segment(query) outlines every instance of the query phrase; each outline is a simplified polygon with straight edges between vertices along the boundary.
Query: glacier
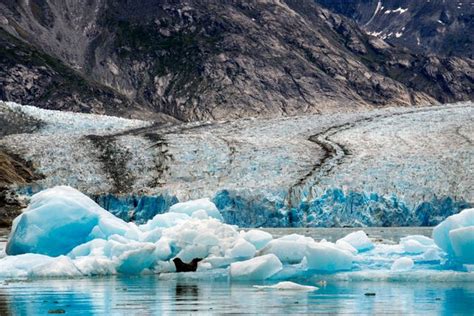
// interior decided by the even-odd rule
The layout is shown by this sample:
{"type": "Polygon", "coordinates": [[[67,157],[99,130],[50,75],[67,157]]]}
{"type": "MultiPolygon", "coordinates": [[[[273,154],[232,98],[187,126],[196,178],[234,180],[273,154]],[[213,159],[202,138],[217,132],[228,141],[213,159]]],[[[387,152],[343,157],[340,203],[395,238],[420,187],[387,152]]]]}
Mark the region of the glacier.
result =
{"type": "MultiPolygon", "coordinates": [[[[216,207],[218,211],[212,210],[214,216],[221,218],[226,223],[243,227],[371,227],[408,226],[433,226],[438,224],[446,218],[474,205],[462,199],[447,196],[434,198],[430,201],[423,201],[416,205],[407,202],[395,195],[383,195],[373,192],[367,192],[345,191],[341,188],[328,188],[320,195],[309,201],[301,200],[297,207],[291,207],[286,202],[286,192],[266,192],[261,194],[251,193],[246,190],[219,190],[210,200],[216,207]]],[[[139,224],[144,224],[156,215],[166,213],[176,204],[181,202],[177,196],[167,193],[161,193],[153,195],[141,194],[107,194],[89,194],[97,204],[122,220],[139,224]]],[[[17,194],[27,199],[41,190],[41,186],[23,186],[16,190],[17,194]]]]}
{"type": "Polygon", "coordinates": [[[171,259],[178,257],[187,263],[194,258],[202,258],[197,272],[189,273],[189,277],[207,278],[214,273],[234,281],[247,280],[288,280],[298,277],[310,277],[323,274],[342,279],[408,279],[422,275],[433,280],[474,280],[472,268],[472,254],[474,250],[474,209],[467,209],[458,214],[449,217],[433,230],[433,239],[423,236],[406,236],[397,244],[385,244],[371,241],[363,231],[352,233],[335,243],[295,234],[285,236],[275,239],[268,233],[255,229],[244,231],[237,226],[224,223],[215,212],[217,208],[210,200],[187,201],[181,204],[175,204],[174,211],[156,215],[144,224],[128,223],[114,216],[81,192],[66,186],[59,186],[42,191],[32,196],[29,206],[15,221],[6,248],[6,256],[0,259],[0,278],[69,277],[116,274],[133,274],[156,273],[163,275],[175,272],[171,259]]]}
{"type": "Polygon", "coordinates": [[[343,113],[266,119],[187,123],[172,125],[94,115],[52,111],[0,101],[0,113],[8,119],[13,112],[39,123],[36,129],[28,132],[21,130],[0,139],[0,146],[32,163],[41,177],[28,188],[15,188],[20,195],[24,191],[33,193],[59,185],[70,185],[91,197],[101,206],[124,220],[142,224],[156,215],[167,212],[175,203],[207,197],[217,206],[225,222],[243,227],[301,227],[434,226],[449,216],[472,206],[473,179],[469,172],[473,163],[472,143],[474,107],[472,102],[427,107],[387,108],[354,113],[343,113]]]}

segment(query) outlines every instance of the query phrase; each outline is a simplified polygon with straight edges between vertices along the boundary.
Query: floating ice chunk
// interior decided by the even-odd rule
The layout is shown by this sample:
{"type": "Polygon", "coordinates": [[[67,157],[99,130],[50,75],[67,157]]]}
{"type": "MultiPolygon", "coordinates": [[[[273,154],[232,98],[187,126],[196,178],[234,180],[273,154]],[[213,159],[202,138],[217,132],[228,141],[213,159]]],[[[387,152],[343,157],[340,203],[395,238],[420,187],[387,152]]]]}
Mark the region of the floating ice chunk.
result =
{"type": "Polygon", "coordinates": [[[244,239],[243,238],[239,239],[238,239],[234,246],[225,253],[229,257],[244,260],[254,257],[256,250],[255,246],[244,239]]]}
{"type": "Polygon", "coordinates": [[[272,235],[268,233],[261,230],[255,229],[253,229],[242,233],[242,237],[246,240],[251,243],[255,246],[256,250],[259,250],[263,248],[273,239],[272,235]]]}
{"type": "Polygon", "coordinates": [[[273,254],[268,254],[262,256],[256,257],[249,260],[238,262],[232,263],[230,267],[230,274],[232,279],[237,280],[263,280],[269,278],[281,270],[283,266],[278,257],[273,254]]]}
{"type": "Polygon", "coordinates": [[[194,241],[197,236],[198,238],[198,236],[200,232],[197,230],[184,228],[181,232],[180,231],[179,237],[181,241],[188,244],[192,244],[194,241]]]}
{"type": "Polygon", "coordinates": [[[139,229],[143,231],[149,231],[156,228],[167,228],[175,226],[182,222],[187,220],[190,218],[187,214],[181,213],[166,213],[162,214],[157,214],[150,220],[145,224],[139,226],[139,229]]]}
{"type": "MultiPolygon", "coordinates": [[[[436,244],[450,255],[455,256],[456,255],[454,251],[450,235],[450,231],[460,228],[474,226],[474,208],[466,209],[459,213],[448,217],[448,218],[435,227],[432,234],[434,240],[436,244]]],[[[471,238],[470,234],[462,234],[467,238],[471,238]]],[[[462,243],[467,245],[470,243],[466,241],[462,243]]],[[[459,236],[455,236],[454,238],[460,238],[459,236]]],[[[461,240],[457,239],[458,244],[461,240]]],[[[474,251],[472,248],[471,251],[474,251]]]]}
{"type": "Polygon", "coordinates": [[[189,262],[193,260],[195,258],[205,258],[209,255],[208,247],[204,245],[198,245],[192,244],[182,248],[176,256],[178,258],[185,262],[189,262]]]}
{"type": "Polygon", "coordinates": [[[205,263],[205,264],[209,263],[214,269],[217,268],[224,268],[228,267],[232,263],[237,261],[237,259],[233,258],[225,257],[221,257],[210,255],[212,256],[207,257],[204,261],[201,261],[201,264],[205,263]]]}
{"type": "Polygon", "coordinates": [[[34,267],[30,269],[29,276],[32,277],[76,277],[82,275],[81,271],[76,267],[74,263],[69,257],[64,256],[55,257],[52,261],[34,267]]]}
{"type": "Polygon", "coordinates": [[[314,291],[319,289],[318,287],[312,286],[303,285],[296,283],[288,281],[284,281],[270,286],[264,286],[254,285],[253,287],[257,288],[258,289],[272,289],[290,291],[314,291]]]}
{"type": "Polygon", "coordinates": [[[439,261],[442,259],[438,250],[431,248],[424,252],[418,260],[421,261],[425,261],[429,262],[434,261],[439,261]]]}
{"type": "Polygon", "coordinates": [[[201,261],[198,265],[197,270],[195,271],[200,272],[210,270],[213,268],[212,264],[209,262],[203,262],[201,261]]]}
{"type": "Polygon", "coordinates": [[[343,250],[339,248],[335,245],[331,243],[328,242],[324,243],[319,243],[309,244],[306,249],[305,256],[306,256],[307,264],[308,269],[312,270],[316,270],[326,272],[332,272],[344,270],[350,270],[352,267],[353,259],[353,255],[349,251],[343,250]]]}
{"type": "Polygon", "coordinates": [[[158,261],[154,267],[153,269],[155,273],[165,273],[176,272],[176,268],[173,262],[171,261],[158,261]]]}
{"type": "Polygon", "coordinates": [[[261,250],[261,254],[273,254],[277,256],[281,262],[286,263],[292,264],[301,262],[305,255],[306,247],[309,242],[303,241],[297,241],[287,240],[279,238],[269,242],[266,247],[261,250]]]}
{"type": "Polygon", "coordinates": [[[36,277],[45,277],[66,276],[71,277],[80,276],[81,272],[76,268],[72,260],[65,256],[54,257],[38,254],[21,254],[23,255],[12,256],[8,256],[0,260],[0,277],[9,278],[36,277]]]}
{"type": "Polygon", "coordinates": [[[94,238],[96,234],[103,238],[111,234],[123,234],[128,230],[129,225],[100,207],[89,198],[75,189],[65,186],[58,186],[35,194],[31,199],[29,207],[19,216],[14,221],[11,234],[6,249],[6,254],[13,255],[27,253],[36,253],[54,256],[66,254],[76,246],[94,238]]]}
{"type": "Polygon", "coordinates": [[[213,233],[209,232],[205,232],[199,235],[192,241],[196,244],[207,246],[215,246],[219,244],[219,240],[213,233]]]}
{"type": "Polygon", "coordinates": [[[95,239],[80,245],[74,248],[68,255],[69,257],[73,258],[89,256],[104,256],[104,248],[107,243],[107,241],[103,239],[95,239]]]}
{"type": "Polygon", "coordinates": [[[201,220],[190,218],[188,216],[188,220],[182,222],[175,226],[163,230],[162,235],[172,241],[171,245],[179,258],[186,262],[190,261],[194,258],[206,258],[209,254],[218,257],[223,257],[228,249],[233,247],[237,239],[241,238],[235,226],[225,224],[213,218],[201,220]]]}
{"type": "Polygon", "coordinates": [[[52,263],[54,260],[54,258],[45,255],[37,254],[21,254],[23,255],[10,256],[0,259],[0,277],[11,278],[16,278],[27,277],[29,273],[32,269],[52,263]]]}
{"type": "Polygon", "coordinates": [[[466,227],[454,229],[449,232],[449,236],[454,253],[457,258],[462,262],[468,264],[474,264],[474,226],[469,226],[471,227],[466,227]]]}
{"type": "Polygon", "coordinates": [[[414,261],[410,258],[406,257],[402,257],[394,261],[394,262],[391,267],[391,271],[405,271],[410,270],[412,269],[414,265],[414,261]]]}
{"type": "Polygon", "coordinates": [[[183,213],[192,216],[194,212],[202,210],[206,212],[208,216],[223,221],[223,218],[219,211],[213,202],[211,202],[209,198],[200,199],[184,202],[178,203],[171,206],[169,212],[172,213],[183,213]]]}
{"type": "Polygon", "coordinates": [[[353,232],[342,238],[340,240],[344,241],[348,243],[352,246],[359,252],[361,252],[369,250],[373,248],[374,248],[374,246],[364,231],[360,230],[360,231],[353,232]]]}
{"type": "Polygon", "coordinates": [[[117,273],[116,268],[116,264],[113,260],[103,256],[87,256],[83,257],[79,257],[73,260],[76,267],[81,273],[81,274],[85,276],[106,275],[112,275],[117,273]]]}
{"type": "Polygon", "coordinates": [[[117,267],[117,272],[128,274],[136,274],[140,273],[145,269],[151,267],[156,260],[154,254],[156,248],[153,244],[141,243],[140,244],[136,243],[132,249],[125,251],[119,256],[117,258],[118,262],[117,267]]]}
{"type": "Polygon", "coordinates": [[[194,212],[193,212],[191,216],[192,218],[201,219],[208,219],[209,217],[206,211],[204,210],[199,210],[194,212]]]}
{"type": "Polygon", "coordinates": [[[467,272],[474,272],[474,265],[470,264],[465,264],[463,265],[467,272]]]}
{"type": "Polygon", "coordinates": [[[154,244],[156,248],[155,251],[155,256],[158,260],[165,261],[169,260],[172,256],[172,250],[170,244],[170,240],[167,238],[162,238],[154,244]]]}
{"type": "Polygon", "coordinates": [[[96,239],[76,247],[67,255],[72,258],[78,263],[78,268],[83,274],[88,275],[96,274],[95,269],[99,270],[98,274],[109,274],[117,272],[127,274],[137,274],[148,268],[154,264],[158,257],[155,244],[147,242],[139,242],[127,239],[119,235],[112,235],[109,240],[96,239]]]}
{"type": "Polygon", "coordinates": [[[155,242],[159,241],[162,235],[162,228],[156,228],[142,234],[142,236],[140,239],[140,241],[149,242],[155,243],[155,242]]]}
{"type": "Polygon", "coordinates": [[[338,241],[337,239],[336,246],[339,247],[341,249],[346,250],[355,255],[356,254],[358,253],[357,249],[352,246],[352,245],[345,241],[341,239],[339,239],[338,241]]]}
{"type": "Polygon", "coordinates": [[[285,235],[279,238],[278,239],[278,240],[291,241],[299,242],[304,243],[310,243],[314,242],[314,240],[313,238],[297,234],[288,234],[290,235],[285,235]]]}
{"type": "Polygon", "coordinates": [[[439,249],[434,242],[434,240],[425,236],[419,235],[413,235],[411,236],[404,237],[400,239],[400,244],[407,253],[418,254],[423,253],[428,250],[433,249],[437,250],[439,249]]]}

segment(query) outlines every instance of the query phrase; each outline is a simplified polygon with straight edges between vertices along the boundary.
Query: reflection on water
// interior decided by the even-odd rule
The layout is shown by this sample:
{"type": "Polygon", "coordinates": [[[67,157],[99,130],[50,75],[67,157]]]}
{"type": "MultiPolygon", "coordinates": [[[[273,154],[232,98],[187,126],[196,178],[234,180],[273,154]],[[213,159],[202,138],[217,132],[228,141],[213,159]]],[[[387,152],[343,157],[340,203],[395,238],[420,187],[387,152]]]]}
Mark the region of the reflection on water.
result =
{"type": "Polygon", "coordinates": [[[226,280],[210,280],[160,279],[156,276],[142,276],[138,277],[115,277],[66,280],[39,280],[1,284],[0,289],[0,315],[44,315],[53,310],[64,310],[67,314],[82,315],[98,314],[103,315],[117,314],[121,315],[194,314],[224,313],[253,314],[294,314],[298,313],[379,314],[468,314],[473,312],[474,292],[474,285],[469,283],[431,283],[345,282],[329,283],[317,291],[311,292],[297,292],[254,289],[253,283],[233,283],[226,280]],[[374,292],[376,296],[365,296],[369,292],[374,292]]]}

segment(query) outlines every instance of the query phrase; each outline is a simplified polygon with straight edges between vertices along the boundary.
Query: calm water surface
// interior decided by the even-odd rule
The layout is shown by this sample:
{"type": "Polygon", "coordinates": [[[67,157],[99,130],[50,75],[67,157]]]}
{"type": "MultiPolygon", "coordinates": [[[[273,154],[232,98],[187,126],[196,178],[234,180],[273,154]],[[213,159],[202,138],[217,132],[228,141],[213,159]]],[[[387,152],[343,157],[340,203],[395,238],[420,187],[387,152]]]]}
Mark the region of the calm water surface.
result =
{"type": "Polygon", "coordinates": [[[68,280],[40,280],[3,284],[0,288],[0,315],[44,315],[57,311],[75,315],[109,315],[212,314],[336,314],[384,314],[399,315],[422,314],[442,314],[446,315],[469,314],[474,313],[474,284],[465,283],[424,283],[420,284],[371,282],[350,282],[330,283],[314,292],[297,292],[270,290],[258,290],[253,287],[253,283],[234,283],[223,281],[171,279],[163,280],[156,276],[142,276],[138,277],[115,277],[68,280]],[[376,296],[366,296],[370,292],[376,296]]]}
{"type": "MultiPolygon", "coordinates": [[[[54,313],[63,313],[71,315],[167,315],[182,314],[186,315],[207,314],[319,314],[410,315],[414,314],[435,315],[474,315],[474,284],[467,282],[348,282],[330,281],[317,291],[307,292],[269,290],[258,290],[252,286],[260,283],[251,282],[241,283],[229,281],[226,277],[193,279],[188,279],[189,274],[169,274],[160,276],[152,275],[129,277],[125,276],[73,279],[42,279],[22,281],[0,281],[0,315],[46,315],[54,313]],[[376,295],[365,295],[372,292],[376,295]]],[[[349,229],[271,229],[271,233],[275,236],[290,233],[300,233],[319,239],[335,240],[348,233],[349,229]]],[[[430,235],[431,229],[381,228],[366,230],[372,238],[396,241],[401,237],[411,234],[421,234],[430,235]]],[[[300,283],[319,286],[314,278],[296,280],[300,283]]]]}

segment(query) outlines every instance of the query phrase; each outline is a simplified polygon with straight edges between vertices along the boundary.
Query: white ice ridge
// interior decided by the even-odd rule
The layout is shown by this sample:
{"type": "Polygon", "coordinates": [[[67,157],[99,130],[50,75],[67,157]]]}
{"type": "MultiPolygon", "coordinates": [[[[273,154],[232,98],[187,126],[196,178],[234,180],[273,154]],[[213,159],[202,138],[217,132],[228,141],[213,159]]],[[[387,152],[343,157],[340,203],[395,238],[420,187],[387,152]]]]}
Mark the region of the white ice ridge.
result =
{"type": "MultiPolygon", "coordinates": [[[[310,276],[321,273],[336,275],[341,272],[345,278],[390,275],[400,278],[400,273],[419,271],[434,278],[441,273],[440,279],[454,275],[458,279],[460,273],[470,279],[474,273],[468,264],[474,263],[472,256],[474,249],[474,209],[468,209],[457,215],[452,216],[434,229],[434,239],[422,236],[406,236],[397,245],[373,244],[363,231],[352,233],[334,243],[294,234],[275,239],[269,234],[260,230],[239,231],[238,227],[222,223],[217,217],[215,205],[207,200],[190,201],[175,206],[173,212],[157,215],[143,226],[125,222],[109,213],[79,191],[69,187],[61,186],[43,191],[33,196],[27,209],[15,219],[6,249],[8,255],[0,260],[0,278],[11,278],[64,276],[71,277],[97,275],[120,274],[161,273],[175,271],[172,259],[179,258],[188,263],[195,258],[201,258],[196,273],[188,274],[195,277],[200,275],[207,276],[214,271],[220,274],[224,273],[232,280],[287,280],[300,276],[310,276]]],[[[275,288],[289,288],[286,283],[275,288]]]]}

